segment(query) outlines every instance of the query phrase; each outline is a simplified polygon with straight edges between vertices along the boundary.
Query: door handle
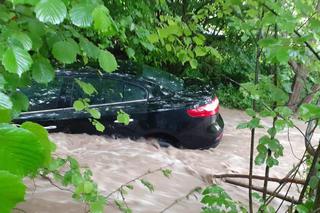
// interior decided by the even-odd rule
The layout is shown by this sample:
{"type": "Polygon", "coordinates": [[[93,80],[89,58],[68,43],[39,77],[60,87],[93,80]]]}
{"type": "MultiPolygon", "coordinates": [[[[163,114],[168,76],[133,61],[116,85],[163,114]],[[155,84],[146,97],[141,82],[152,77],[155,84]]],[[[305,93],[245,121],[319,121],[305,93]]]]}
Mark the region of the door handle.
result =
{"type": "Polygon", "coordinates": [[[52,126],[48,126],[44,127],[46,130],[50,130],[57,129],[57,126],[53,125],[52,126]]]}
{"type": "MultiPolygon", "coordinates": [[[[134,121],[134,119],[129,119],[129,123],[134,121]]],[[[114,123],[121,123],[117,120],[114,120],[114,123]]]]}

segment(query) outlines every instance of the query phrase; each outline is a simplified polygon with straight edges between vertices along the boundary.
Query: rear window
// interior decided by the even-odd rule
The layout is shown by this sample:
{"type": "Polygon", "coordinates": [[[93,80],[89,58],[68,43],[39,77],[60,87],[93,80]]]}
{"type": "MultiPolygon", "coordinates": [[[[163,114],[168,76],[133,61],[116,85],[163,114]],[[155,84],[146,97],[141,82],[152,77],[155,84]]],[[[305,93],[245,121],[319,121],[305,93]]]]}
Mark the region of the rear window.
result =
{"type": "Polygon", "coordinates": [[[146,99],[147,97],[147,93],[145,89],[139,86],[134,85],[130,84],[126,84],[124,87],[124,101],[130,101],[146,99]]]}
{"type": "Polygon", "coordinates": [[[163,87],[171,91],[177,92],[182,91],[184,87],[184,83],[183,80],[170,73],[167,72],[156,68],[145,65],[142,67],[143,71],[142,75],[143,77],[151,80],[156,82],[163,87]]]}

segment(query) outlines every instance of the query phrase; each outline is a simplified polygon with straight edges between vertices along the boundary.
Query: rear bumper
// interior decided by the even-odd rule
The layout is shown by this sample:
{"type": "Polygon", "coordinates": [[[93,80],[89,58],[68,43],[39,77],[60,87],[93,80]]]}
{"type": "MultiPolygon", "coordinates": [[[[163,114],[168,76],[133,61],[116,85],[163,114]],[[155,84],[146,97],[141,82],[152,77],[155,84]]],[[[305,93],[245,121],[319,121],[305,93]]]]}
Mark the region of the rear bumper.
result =
{"type": "Polygon", "coordinates": [[[197,121],[195,125],[189,128],[181,134],[179,136],[179,140],[182,147],[192,149],[205,149],[218,146],[223,136],[224,122],[220,114],[211,117],[205,118],[201,118],[197,121]]]}

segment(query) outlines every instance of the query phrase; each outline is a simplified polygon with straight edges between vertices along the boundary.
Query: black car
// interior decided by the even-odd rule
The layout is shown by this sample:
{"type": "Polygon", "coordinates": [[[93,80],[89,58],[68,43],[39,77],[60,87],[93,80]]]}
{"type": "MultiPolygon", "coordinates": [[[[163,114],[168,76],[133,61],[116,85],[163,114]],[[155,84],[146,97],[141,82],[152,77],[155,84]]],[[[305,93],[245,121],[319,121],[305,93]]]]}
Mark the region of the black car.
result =
{"type": "Polygon", "coordinates": [[[197,92],[185,86],[181,80],[166,72],[144,65],[135,65],[127,63],[119,67],[118,72],[110,73],[101,73],[98,69],[88,68],[65,68],[57,71],[56,79],[47,85],[37,84],[22,90],[30,98],[30,111],[22,113],[16,122],[33,121],[56,131],[71,133],[77,133],[100,134],[88,120],[89,114],[82,111],[75,111],[72,103],[80,98],[86,98],[84,93],[74,79],[78,79],[92,84],[98,92],[95,96],[90,97],[91,107],[99,110],[101,114],[100,122],[104,124],[106,128],[103,134],[130,137],[130,138],[151,137],[178,147],[191,148],[207,148],[216,146],[222,138],[224,123],[219,111],[219,100],[203,91],[197,92]],[[130,115],[130,121],[129,125],[117,123],[116,118],[118,110],[122,110],[130,115]]]}

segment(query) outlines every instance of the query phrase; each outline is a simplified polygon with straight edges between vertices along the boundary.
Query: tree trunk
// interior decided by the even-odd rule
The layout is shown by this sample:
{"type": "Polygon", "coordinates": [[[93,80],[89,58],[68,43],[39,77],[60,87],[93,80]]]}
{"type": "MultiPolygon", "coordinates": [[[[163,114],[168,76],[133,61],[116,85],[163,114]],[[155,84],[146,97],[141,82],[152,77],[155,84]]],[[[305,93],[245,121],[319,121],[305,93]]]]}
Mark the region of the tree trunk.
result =
{"type": "Polygon", "coordinates": [[[311,91],[302,101],[301,104],[306,103],[311,103],[314,95],[319,91],[320,91],[320,84],[316,84],[312,86],[311,91]]]}
{"type": "Polygon", "coordinates": [[[292,93],[290,96],[289,102],[288,103],[288,107],[295,111],[298,109],[299,105],[302,101],[301,93],[303,92],[306,80],[307,80],[307,73],[308,75],[306,68],[303,64],[293,61],[288,62],[295,73],[294,82],[292,86],[292,93]]]}

